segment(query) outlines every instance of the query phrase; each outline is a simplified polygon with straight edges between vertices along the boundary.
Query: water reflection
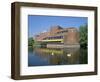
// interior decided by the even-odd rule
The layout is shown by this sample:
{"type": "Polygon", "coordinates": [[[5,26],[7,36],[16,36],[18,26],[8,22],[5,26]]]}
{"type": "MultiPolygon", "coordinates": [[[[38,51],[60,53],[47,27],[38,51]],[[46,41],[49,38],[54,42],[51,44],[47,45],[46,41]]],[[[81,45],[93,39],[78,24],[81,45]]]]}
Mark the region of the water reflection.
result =
{"type": "Polygon", "coordinates": [[[69,49],[71,48],[67,49],[52,49],[48,48],[50,49],[46,48],[38,48],[32,49],[34,48],[29,48],[28,57],[28,65],[31,66],[38,66],[53,65],[63,65],[78,64],[87,64],[87,50],[86,49],[74,48],[69,49]]]}

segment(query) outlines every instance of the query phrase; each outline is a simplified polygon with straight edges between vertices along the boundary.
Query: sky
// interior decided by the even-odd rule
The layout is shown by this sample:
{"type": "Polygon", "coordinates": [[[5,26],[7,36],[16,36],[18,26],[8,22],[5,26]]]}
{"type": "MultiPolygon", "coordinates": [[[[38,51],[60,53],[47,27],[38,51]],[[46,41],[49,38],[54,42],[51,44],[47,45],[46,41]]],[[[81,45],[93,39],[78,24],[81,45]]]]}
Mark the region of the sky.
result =
{"type": "Polygon", "coordinates": [[[51,26],[57,26],[58,25],[64,28],[73,27],[78,28],[82,25],[88,24],[88,18],[86,17],[71,17],[67,16],[69,17],[65,16],[46,16],[32,15],[28,15],[28,37],[32,37],[37,34],[41,32],[45,32],[49,30],[51,26]]]}

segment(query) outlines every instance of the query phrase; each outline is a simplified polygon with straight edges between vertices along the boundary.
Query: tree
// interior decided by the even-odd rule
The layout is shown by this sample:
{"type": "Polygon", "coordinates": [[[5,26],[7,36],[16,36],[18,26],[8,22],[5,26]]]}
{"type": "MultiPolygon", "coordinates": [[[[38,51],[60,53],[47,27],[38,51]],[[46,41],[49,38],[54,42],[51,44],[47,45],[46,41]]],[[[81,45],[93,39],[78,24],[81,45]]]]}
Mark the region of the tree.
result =
{"type": "Polygon", "coordinates": [[[87,23],[86,25],[80,26],[79,30],[80,34],[80,46],[83,48],[87,48],[87,44],[88,40],[87,37],[88,39],[88,34],[87,23]]]}
{"type": "Polygon", "coordinates": [[[34,41],[32,37],[31,36],[28,40],[28,46],[31,46],[32,47],[34,43],[34,41]]]}

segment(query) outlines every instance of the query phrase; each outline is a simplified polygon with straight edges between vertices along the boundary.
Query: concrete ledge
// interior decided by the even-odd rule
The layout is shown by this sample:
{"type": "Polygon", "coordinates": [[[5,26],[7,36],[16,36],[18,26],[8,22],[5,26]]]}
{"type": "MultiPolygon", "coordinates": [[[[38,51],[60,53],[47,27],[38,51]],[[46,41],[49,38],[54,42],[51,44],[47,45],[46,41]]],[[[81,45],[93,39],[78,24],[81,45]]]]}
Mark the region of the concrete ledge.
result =
{"type": "Polygon", "coordinates": [[[80,45],[78,44],[69,44],[71,45],[63,44],[47,44],[47,48],[80,48],[80,45]]]}

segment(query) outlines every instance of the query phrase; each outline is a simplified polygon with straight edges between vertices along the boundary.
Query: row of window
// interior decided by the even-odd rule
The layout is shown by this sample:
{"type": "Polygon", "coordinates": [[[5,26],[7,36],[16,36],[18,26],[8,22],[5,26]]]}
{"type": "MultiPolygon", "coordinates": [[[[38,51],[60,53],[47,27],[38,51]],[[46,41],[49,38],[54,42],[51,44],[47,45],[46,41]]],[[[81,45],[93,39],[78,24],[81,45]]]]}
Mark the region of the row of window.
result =
{"type": "Polygon", "coordinates": [[[68,30],[63,31],[57,32],[57,34],[68,32],[68,30]]]}
{"type": "Polygon", "coordinates": [[[69,32],[76,32],[76,30],[67,30],[58,32],[56,33],[59,34],[69,32]]]}
{"type": "Polygon", "coordinates": [[[55,37],[50,37],[44,38],[44,40],[48,40],[55,39],[62,39],[64,37],[62,36],[53,36],[55,37]]]}

